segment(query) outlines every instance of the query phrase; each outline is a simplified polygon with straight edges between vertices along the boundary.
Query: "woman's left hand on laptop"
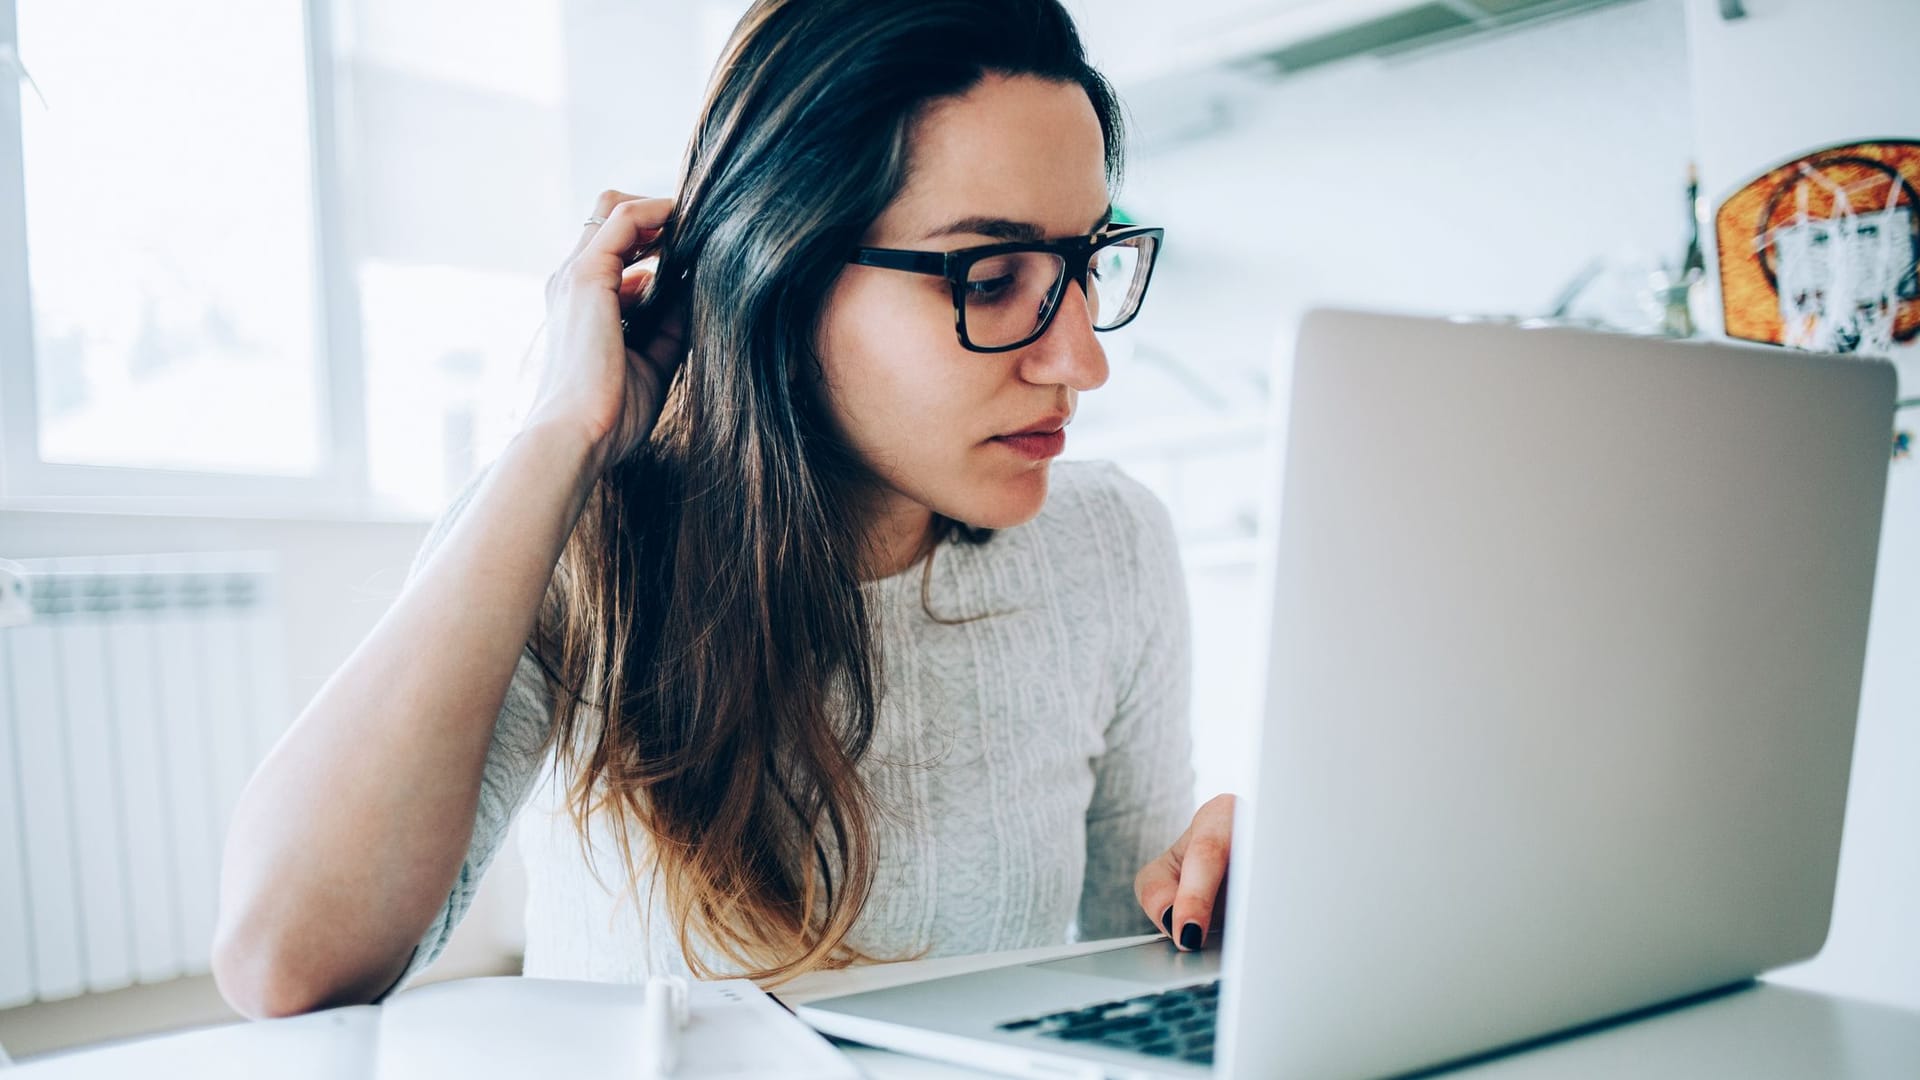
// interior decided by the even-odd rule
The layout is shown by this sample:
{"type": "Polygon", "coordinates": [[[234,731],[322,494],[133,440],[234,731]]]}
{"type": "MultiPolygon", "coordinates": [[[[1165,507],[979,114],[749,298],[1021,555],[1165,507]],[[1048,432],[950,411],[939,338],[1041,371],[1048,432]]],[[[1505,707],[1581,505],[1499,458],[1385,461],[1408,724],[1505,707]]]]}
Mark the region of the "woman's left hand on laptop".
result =
{"type": "Polygon", "coordinates": [[[1183,951],[1199,950],[1223,917],[1226,898],[1225,882],[1231,843],[1235,796],[1221,793],[1202,805],[1185,831],[1166,852],[1149,862],[1135,877],[1135,893],[1143,909],[1183,951]]]}

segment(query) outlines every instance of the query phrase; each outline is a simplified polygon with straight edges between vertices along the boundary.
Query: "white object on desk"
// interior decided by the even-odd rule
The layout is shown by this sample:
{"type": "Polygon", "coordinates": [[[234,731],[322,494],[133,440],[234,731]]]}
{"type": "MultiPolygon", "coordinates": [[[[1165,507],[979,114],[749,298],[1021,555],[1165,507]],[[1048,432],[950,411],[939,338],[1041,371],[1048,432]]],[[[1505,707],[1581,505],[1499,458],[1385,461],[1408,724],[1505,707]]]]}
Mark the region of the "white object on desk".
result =
{"type": "MultiPolygon", "coordinates": [[[[402,993],[380,1006],[351,1006],[287,1019],[238,1024],[53,1057],[24,1065],[13,1074],[24,1080],[92,1080],[112,1077],[189,1075],[206,1080],[266,1076],[296,1080],[435,1080],[527,1080],[531,1077],[632,1076],[653,1059],[645,1034],[646,986],[510,977],[451,980],[402,993]]],[[[860,1074],[848,1059],[747,980],[693,983],[686,996],[687,1019],[678,1039],[678,1078],[736,1080],[774,1076],[803,1080],[858,1080],[860,1074]]]]}
{"type": "Polygon", "coordinates": [[[681,1034],[689,1020],[689,986],[684,978],[673,975],[651,977],[646,984],[641,1034],[643,1045],[643,1075],[651,1077],[669,1077],[678,1068],[681,1034]]]}

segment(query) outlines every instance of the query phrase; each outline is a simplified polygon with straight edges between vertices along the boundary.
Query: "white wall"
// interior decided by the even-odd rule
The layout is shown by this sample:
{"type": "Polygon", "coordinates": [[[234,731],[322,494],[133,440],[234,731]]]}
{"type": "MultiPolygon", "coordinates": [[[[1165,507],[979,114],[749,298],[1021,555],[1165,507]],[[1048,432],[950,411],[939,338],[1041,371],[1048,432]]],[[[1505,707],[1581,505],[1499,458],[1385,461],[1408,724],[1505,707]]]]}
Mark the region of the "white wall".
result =
{"type": "MultiPolygon", "coordinates": [[[[1759,174],[1810,151],[1846,142],[1877,138],[1920,138],[1920,97],[1911,88],[1915,42],[1920,39],[1920,5],[1908,0],[1745,0],[1746,19],[1725,22],[1711,0],[1686,0],[1693,66],[1693,121],[1703,189],[1715,205],[1759,174]]],[[[1920,460],[1897,462],[1890,476],[1832,935],[1820,957],[1780,976],[1800,985],[1920,1008],[1920,782],[1920,589],[1920,460]]],[[[1920,396],[1920,346],[1897,348],[1903,397],[1920,396]]],[[[1702,312],[1717,329],[1718,310],[1710,297],[1702,312]]],[[[1920,428],[1920,415],[1904,413],[1902,427],[1920,428]]]]}
{"type": "Polygon", "coordinates": [[[1436,312],[1544,313],[1563,284],[1596,255],[1629,254],[1677,257],[1683,246],[1683,186],[1690,148],[1684,25],[1675,0],[1642,1],[1389,61],[1362,61],[1307,74],[1231,104],[1236,123],[1226,134],[1149,153],[1136,161],[1122,202],[1137,216],[1168,226],[1166,280],[1156,279],[1148,336],[1208,364],[1263,367],[1301,311],[1319,302],[1436,312]],[[1203,318],[1179,318],[1170,300],[1203,318]]]}

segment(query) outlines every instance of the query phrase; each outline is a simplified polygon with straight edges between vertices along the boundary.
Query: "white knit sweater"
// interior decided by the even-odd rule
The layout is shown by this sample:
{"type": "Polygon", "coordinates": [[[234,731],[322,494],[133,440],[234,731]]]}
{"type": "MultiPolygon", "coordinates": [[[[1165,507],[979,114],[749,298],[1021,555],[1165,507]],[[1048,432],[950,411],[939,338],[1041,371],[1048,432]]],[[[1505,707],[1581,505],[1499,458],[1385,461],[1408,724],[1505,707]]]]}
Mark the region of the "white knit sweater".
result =
{"type": "MultiPolygon", "coordinates": [[[[1169,513],[1149,490],[1108,462],[1054,462],[1047,502],[1034,521],[997,533],[984,547],[949,541],[934,552],[932,610],[946,619],[991,610],[1005,613],[959,625],[939,625],[919,605],[923,565],[862,586],[876,603],[882,673],[875,745],[864,767],[879,800],[877,881],[849,942],[876,958],[964,954],[1145,932],[1155,929],[1132,895],[1133,874],[1177,837],[1194,810],[1189,731],[1190,638],[1184,581],[1169,513]]],[[[662,908],[648,895],[644,917],[616,899],[627,876],[605,828],[589,829],[601,884],[583,856],[579,836],[562,808],[553,757],[534,753],[550,723],[550,697],[531,657],[523,653],[495,727],[468,852],[446,902],[418,945],[401,986],[439,956],[515,817],[528,875],[526,975],[632,983],[656,972],[688,970],[662,908]]],[[[441,515],[414,560],[416,572],[477,487],[477,480],[441,515]]]]}

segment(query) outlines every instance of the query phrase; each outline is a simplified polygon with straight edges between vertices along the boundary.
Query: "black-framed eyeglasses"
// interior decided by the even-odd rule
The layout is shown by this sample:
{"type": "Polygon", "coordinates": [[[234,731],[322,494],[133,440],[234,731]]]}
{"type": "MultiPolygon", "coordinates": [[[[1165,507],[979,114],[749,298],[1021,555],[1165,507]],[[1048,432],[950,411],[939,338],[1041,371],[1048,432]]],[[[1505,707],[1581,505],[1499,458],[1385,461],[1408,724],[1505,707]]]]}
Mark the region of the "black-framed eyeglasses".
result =
{"type": "Polygon", "coordinates": [[[1134,319],[1144,297],[1164,231],[1158,227],[1128,226],[1092,234],[1042,242],[1012,242],[941,252],[862,247],[855,250],[849,261],[856,264],[944,277],[951,283],[957,332],[962,345],[973,351],[992,353],[1017,349],[1043,336],[1057,312],[1068,281],[1081,285],[1096,331],[1116,330],[1134,319]]]}

